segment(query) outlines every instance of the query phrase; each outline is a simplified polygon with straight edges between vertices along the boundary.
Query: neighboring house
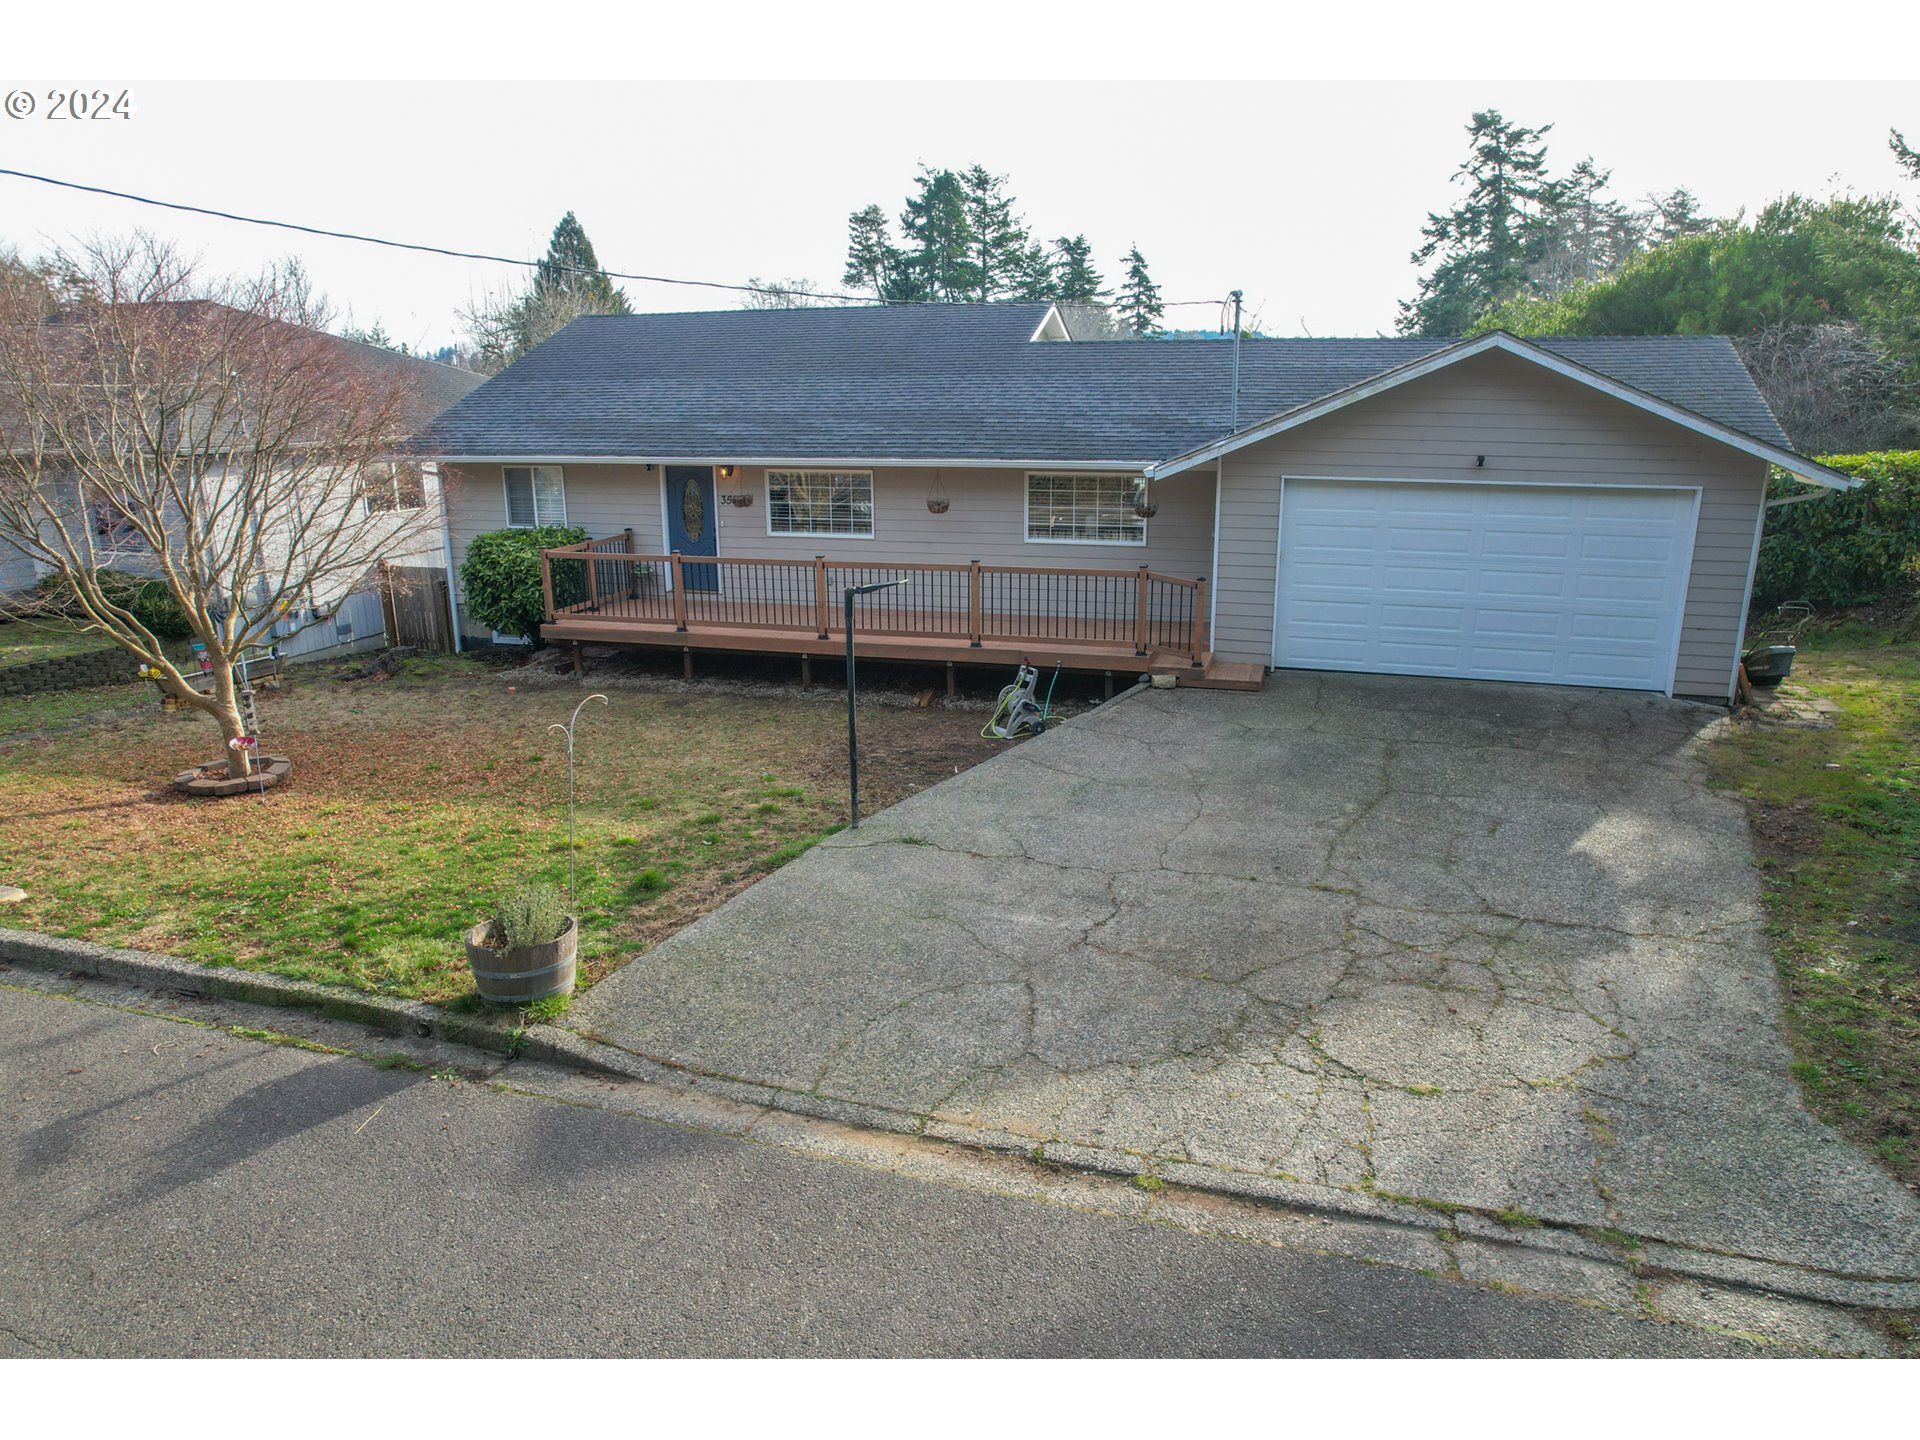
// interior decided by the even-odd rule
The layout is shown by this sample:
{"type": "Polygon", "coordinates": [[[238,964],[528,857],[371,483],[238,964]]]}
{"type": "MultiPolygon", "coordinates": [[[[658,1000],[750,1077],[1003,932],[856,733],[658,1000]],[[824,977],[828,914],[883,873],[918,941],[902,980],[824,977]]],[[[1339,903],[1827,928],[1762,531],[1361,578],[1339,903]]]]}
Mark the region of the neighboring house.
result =
{"type": "MultiPolygon", "coordinates": [[[[439,480],[432,466],[404,459],[396,461],[381,481],[367,481],[361,502],[369,514],[388,512],[396,517],[389,542],[379,543],[376,527],[364,527],[364,568],[337,570],[324,587],[309,587],[303,608],[288,611],[274,634],[290,636],[293,649],[309,654],[378,643],[382,633],[382,607],[374,588],[379,564],[440,569],[446,564],[445,524],[414,524],[413,512],[439,505],[439,480]]],[[[45,482],[55,487],[62,524],[85,547],[97,567],[138,575],[157,573],[160,564],[147,540],[107,496],[92,493],[86,483],[70,471],[45,482]]],[[[327,334],[323,338],[348,365],[373,373],[398,372],[409,386],[403,433],[394,437],[396,448],[484,381],[481,375],[327,334]]],[[[0,539],[0,593],[30,589],[46,573],[47,565],[0,539]]],[[[268,573],[281,566],[290,537],[263,536],[268,573]]],[[[214,498],[221,493],[223,466],[210,462],[198,480],[214,498]]],[[[202,309],[212,302],[183,302],[182,309],[202,309]]],[[[177,518],[167,531],[178,536],[177,518]]]]}
{"type": "Polygon", "coordinates": [[[592,533],[594,560],[552,555],[549,639],[826,655],[839,644],[842,587],[883,578],[909,583],[860,602],[862,654],[996,664],[1021,657],[1096,671],[1172,670],[1197,683],[1256,684],[1267,668],[1331,669],[1627,688],[1725,701],[1731,696],[1771,465],[1815,486],[1846,489],[1848,479],[1797,455],[1724,338],[1392,339],[1107,342],[1075,340],[1051,306],[1004,303],[581,318],[447,411],[425,441],[447,475],[453,559],[477,532],[565,521],[592,533]]]}

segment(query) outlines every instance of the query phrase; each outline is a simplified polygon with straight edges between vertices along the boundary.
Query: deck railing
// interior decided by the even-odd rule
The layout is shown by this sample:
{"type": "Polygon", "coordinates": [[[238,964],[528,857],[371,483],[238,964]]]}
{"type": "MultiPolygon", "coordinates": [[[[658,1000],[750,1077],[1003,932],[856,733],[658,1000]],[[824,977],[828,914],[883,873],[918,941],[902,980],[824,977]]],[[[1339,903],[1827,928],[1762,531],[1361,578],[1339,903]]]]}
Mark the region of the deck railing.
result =
{"type": "Polygon", "coordinates": [[[634,553],[631,529],[618,535],[540,551],[547,621],[582,616],[669,627],[686,635],[716,627],[812,634],[825,641],[842,634],[844,589],[888,580],[904,583],[855,598],[855,626],[863,634],[970,642],[1056,642],[1129,650],[1138,657],[1167,650],[1203,665],[1208,651],[1206,581],[1155,573],[1147,565],[1127,570],[936,563],[696,556],[634,553]]]}

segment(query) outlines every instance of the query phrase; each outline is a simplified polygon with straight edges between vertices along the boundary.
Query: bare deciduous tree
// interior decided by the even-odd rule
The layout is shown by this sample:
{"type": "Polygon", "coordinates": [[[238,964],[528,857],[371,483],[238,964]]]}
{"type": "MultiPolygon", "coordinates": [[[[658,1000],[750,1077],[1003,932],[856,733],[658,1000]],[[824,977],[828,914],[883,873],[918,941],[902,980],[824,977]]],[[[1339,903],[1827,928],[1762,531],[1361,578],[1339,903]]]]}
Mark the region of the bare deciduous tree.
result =
{"type": "Polygon", "coordinates": [[[1808,455],[1897,448],[1920,438],[1920,418],[1910,386],[1904,382],[1900,365],[1882,344],[1856,322],[1835,322],[1820,324],[1776,323],[1742,338],[1735,343],[1756,384],[1798,449],[1808,455]]]}
{"type": "Polygon", "coordinates": [[[414,381],[405,367],[321,333],[326,316],[297,264],[279,267],[247,280],[205,282],[167,243],[138,235],[131,240],[98,242],[56,262],[74,280],[56,309],[31,278],[0,270],[0,539],[38,561],[50,577],[51,599],[156,673],[162,690],[218,722],[234,775],[250,773],[233,670],[245,650],[269,641],[277,626],[337,604],[382,556],[424,549],[439,531],[440,502],[402,452],[415,413],[414,381]],[[113,579],[112,567],[129,556],[169,594],[211,661],[210,681],[196,687],[113,579]]]}

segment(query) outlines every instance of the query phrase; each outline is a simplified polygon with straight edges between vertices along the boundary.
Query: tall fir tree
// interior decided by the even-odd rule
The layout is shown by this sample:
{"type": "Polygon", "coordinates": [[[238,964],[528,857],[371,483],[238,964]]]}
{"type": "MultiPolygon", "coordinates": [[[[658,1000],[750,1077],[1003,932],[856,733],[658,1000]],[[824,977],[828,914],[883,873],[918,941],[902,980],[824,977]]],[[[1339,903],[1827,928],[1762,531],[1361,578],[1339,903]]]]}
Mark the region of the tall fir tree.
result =
{"type": "Polygon", "coordinates": [[[876,299],[890,303],[902,303],[925,298],[919,291],[909,270],[906,256],[892,241],[886,216],[879,205],[873,204],[850,215],[847,261],[841,282],[849,287],[871,291],[876,299]]]}
{"type": "Polygon", "coordinates": [[[1546,172],[1546,136],[1552,125],[1535,128],[1511,124],[1496,110],[1475,112],[1468,127],[1470,154],[1454,176],[1470,185],[1466,198],[1449,213],[1430,213],[1422,231],[1425,242],[1411,257],[1418,267],[1437,261],[1430,273],[1421,278],[1416,299],[1402,303],[1399,329],[1406,334],[1433,336],[1461,334],[1485,311],[1526,292],[1527,260],[1545,218],[1557,202],[1559,189],[1546,172]]]}
{"type": "Polygon", "coordinates": [[[570,210],[554,229],[546,255],[537,263],[532,284],[522,294],[491,297],[467,313],[468,337],[476,368],[491,373],[501,370],[581,316],[631,313],[631,304],[599,264],[592,245],[576,216],[570,210]]]}
{"type": "Polygon", "coordinates": [[[928,299],[946,303],[961,303],[978,297],[982,282],[974,251],[974,235],[969,222],[966,189],[955,172],[923,167],[917,182],[917,193],[907,199],[900,223],[907,245],[905,262],[928,299]]]}
{"type": "Polygon", "coordinates": [[[985,301],[1025,298],[1029,282],[1031,240],[1022,218],[1015,213],[1013,199],[1004,192],[1008,177],[994,174],[976,163],[960,174],[965,213],[973,235],[973,258],[979,279],[978,299],[985,301]]]}
{"type": "Polygon", "coordinates": [[[1587,156],[1557,185],[1529,247],[1526,293],[1551,298],[1577,285],[1592,283],[1612,274],[1644,246],[1648,217],[1605,195],[1612,173],[1601,169],[1587,156]]]}
{"type": "Polygon", "coordinates": [[[1889,148],[1901,169],[1910,177],[1920,181],[1920,153],[1907,143],[1903,133],[1897,130],[1889,130],[1889,148]]]}
{"type": "Polygon", "coordinates": [[[1070,237],[1060,236],[1055,242],[1052,260],[1053,282],[1052,298],[1058,301],[1076,303],[1100,303],[1106,299],[1104,281],[1091,262],[1092,247],[1085,234],[1070,237]]]}
{"type": "Polygon", "coordinates": [[[1146,262],[1136,245],[1131,248],[1123,262],[1126,268],[1125,276],[1115,301],[1115,310],[1120,321],[1134,336],[1143,337],[1156,333],[1161,327],[1164,311],[1160,290],[1150,278],[1146,262]]]}
{"type": "Polygon", "coordinates": [[[1646,218],[1648,243],[1655,247],[1711,230],[1716,222],[1701,212],[1697,198],[1684,186],[1666,193],[1648,196],[1646,218]]]}
{"type": "Polygon", "coordinates": [[[601,268],[592,244],[573,211],[567,212],[555,227],[546,254],[537,264],[532,293],[544,303],[564,296],[581,306],[579,313],[630,314],[632,309],[626,297],[601,268]]]}

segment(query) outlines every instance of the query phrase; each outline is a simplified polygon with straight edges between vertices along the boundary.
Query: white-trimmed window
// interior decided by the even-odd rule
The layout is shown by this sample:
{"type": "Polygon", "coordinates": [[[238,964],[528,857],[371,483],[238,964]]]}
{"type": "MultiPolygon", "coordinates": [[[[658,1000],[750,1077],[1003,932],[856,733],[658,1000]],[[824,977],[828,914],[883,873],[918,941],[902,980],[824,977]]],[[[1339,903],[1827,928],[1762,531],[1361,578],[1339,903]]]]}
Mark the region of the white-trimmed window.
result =
{"type": "Polygon", "coordinates": [[[873,536],[872,473],[863,471],[797,470],[768,470],[767,479],[769,534],[841,536],[873,536]]]}
{"type": "Polygon", "coordinates": [[[387,465],[371,465],[361,474],[361,493],[368,513],[380,513],[421,508],[425,503],[425,484],[421,466],[414,462],[395,462],[387,465]]]}
{"type": "Polygon", "coordinates": [[[1030,473],[1027,478],[1027,537],[1028,541],[1144,545],[1147,523],[1134,509],[1142,482],[1138,475],[1104,474],[1030,473]]]}
{"type": "Polygon", "coordinates": [[[509,528],[528,528],[538,526],[563,525],[567,522],[563,470],[554,466],[503,466],[506,506],[506,522],[509,528]]]}

